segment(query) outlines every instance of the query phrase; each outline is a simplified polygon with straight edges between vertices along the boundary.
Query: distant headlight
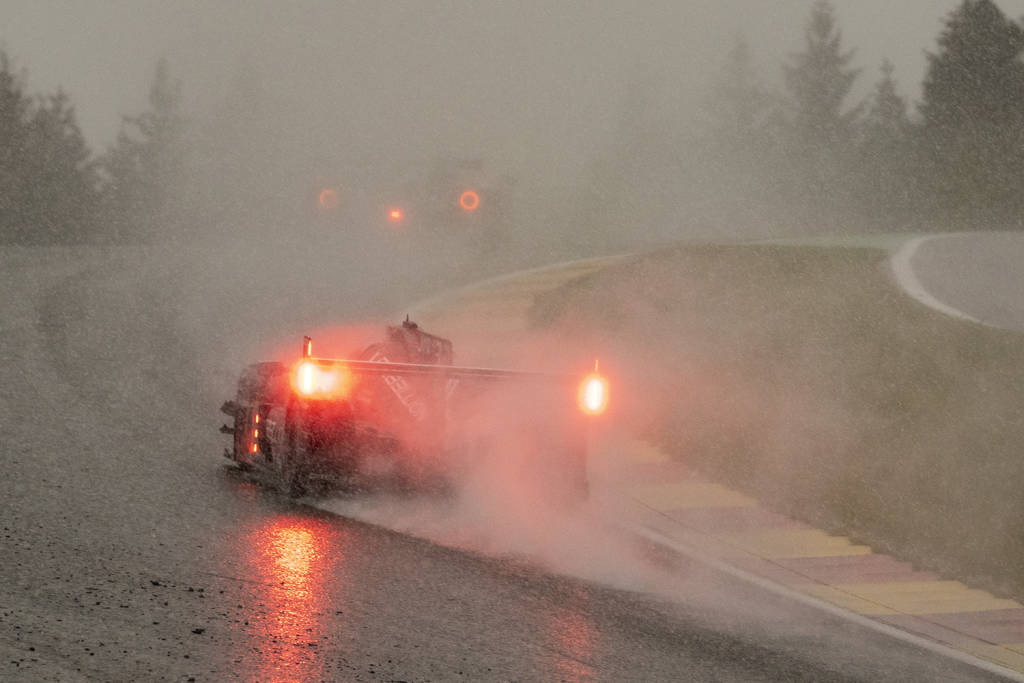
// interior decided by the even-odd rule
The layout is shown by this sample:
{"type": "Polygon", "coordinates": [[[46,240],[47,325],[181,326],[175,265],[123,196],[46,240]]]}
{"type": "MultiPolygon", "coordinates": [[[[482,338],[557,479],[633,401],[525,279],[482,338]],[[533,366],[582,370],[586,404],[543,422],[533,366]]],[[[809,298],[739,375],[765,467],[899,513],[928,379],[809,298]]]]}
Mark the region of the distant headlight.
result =
{"type": "Polygon", "coordinates": [[[465,211],[470,212],[474,211],[479,207],[480,201],[479,195],[474,190],[467,190],[461,194],[459,198],[459,206],[465,211]]]}

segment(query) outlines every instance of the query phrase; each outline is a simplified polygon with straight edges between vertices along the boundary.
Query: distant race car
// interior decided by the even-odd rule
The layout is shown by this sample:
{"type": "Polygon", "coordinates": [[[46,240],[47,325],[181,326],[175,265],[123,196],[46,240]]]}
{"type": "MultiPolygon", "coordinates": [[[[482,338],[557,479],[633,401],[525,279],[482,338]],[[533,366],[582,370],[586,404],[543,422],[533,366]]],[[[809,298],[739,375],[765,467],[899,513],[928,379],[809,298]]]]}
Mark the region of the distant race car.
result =
{"type": "Polygon", "coordinates": [[[587,437],[589,419],[604,412],[608,401],[608,382],[595,371],[583,377],[452,365],[453,351],[451,341],[425,332],[407,318],[400,326],[387,326],[384,340],[368,346],[350,360],[313,357],[311,338],[304,337],[301,355],[294,365],[264,361],[247,367],[239,379],[236,398],[223,404],[222,411],[234,418],[233,426],[224,425],[220,431],[233,435],[233,447],[224,453],[241,468],[270,479],[275,486],[292,496],[338,488],[357,490],[386,486],[419,489],[445,485],[467,469],[484,462],[508,472],[528,473],[555,495],[578,499],[587,495],[587,437]]]}

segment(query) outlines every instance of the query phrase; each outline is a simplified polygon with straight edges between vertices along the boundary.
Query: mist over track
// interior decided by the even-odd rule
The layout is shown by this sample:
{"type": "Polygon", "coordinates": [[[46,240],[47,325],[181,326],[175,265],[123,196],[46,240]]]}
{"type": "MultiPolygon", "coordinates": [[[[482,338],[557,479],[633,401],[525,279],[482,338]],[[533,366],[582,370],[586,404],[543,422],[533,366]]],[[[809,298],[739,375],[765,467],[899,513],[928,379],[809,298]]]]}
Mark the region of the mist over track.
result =
{"type": "Polygon", "coordinates": [[[281,253],[232,254],[166,249],[9,249],[0,254],[3,292],[0,337],[0,439],[4,468],[0,606],[2,677],[15,680],[120,679],[435,679],[696,680],[992,680],[983,674],[812,610],[781,600],[685,561],[651,558],[649,549],[608,532],[601,583],[545,571],[545,564],[506,547],[454,549],[373,525],[292,504],[230,474],[223,465],[218,407],[245,361],[292,352],[297,335],[323,321],[334,324],[395,303],[423,283],[414,276],[387,292],[358,286],[368,273],[355,262],[332,268],[328,255],[308,253],[302,263],[320,276],[306,279],[281,264],[281,253]]]}

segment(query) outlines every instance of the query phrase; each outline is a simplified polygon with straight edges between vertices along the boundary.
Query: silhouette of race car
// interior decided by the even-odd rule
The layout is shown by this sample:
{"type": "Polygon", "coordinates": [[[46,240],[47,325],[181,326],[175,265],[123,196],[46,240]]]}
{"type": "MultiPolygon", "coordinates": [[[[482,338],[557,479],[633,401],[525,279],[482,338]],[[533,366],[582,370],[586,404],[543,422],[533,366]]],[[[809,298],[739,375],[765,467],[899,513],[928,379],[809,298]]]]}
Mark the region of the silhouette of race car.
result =
{"type": "Polygon", "coordinates": [[[246,366],[240,377],[235,398],[224,403],[221,410],[234,420],[220,430],[233,436],[233,445],[223,455],[293,497],[334,489],[363,490],[387,487],[430,489],[443,485],[480,461],[500,462],[508,471],[527,472],[555,496],[577,499],[587,497],[588,424],[608,406],[608,382],[595,371],[582,376],[454,366],[452,342],[426,332],[408,318],[400,325],[387,327],[383,339],[344,359],[319,358],[312,355],[312,339],[305,337],[296,363],[261,362],[246,366]]]}

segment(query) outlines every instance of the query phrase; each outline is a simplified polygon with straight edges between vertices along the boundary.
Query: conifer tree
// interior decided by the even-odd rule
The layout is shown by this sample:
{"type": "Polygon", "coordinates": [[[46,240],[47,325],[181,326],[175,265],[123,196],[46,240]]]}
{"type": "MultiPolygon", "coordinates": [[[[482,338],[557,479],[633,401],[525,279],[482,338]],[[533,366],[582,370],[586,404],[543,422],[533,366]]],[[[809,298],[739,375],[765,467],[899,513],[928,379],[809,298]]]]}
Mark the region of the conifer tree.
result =
{"type": "Polygon", "coordinates": [[[838,27],[832,5],[825,0],[818,0],[813,6],[806,26],[804,50],[793,56],[784,70],[791,108],[784,145],[789,162],[785,166],[789,186],[786,193],[794,207],[806,210],[806,220],[817,227],[840,217],[848,209],[854,190],[850,181],[855,124],[861,112],[860,105],[848,108],[846,102],[860,70],[851,67],[853,51],[843,51],[841,32],[838,27]]]}
{"type": "Polygon", "coordinates": [[[74,109],[65,93],[59,90],[56,94],[41,99],[28,123],[28,140],[31,153],[25,160],[24,174],[26,185],[24,197],[34,214],[33,226],[26,238],[28,242],[45,244],[60,243],[83,243],[91,240],[96,226],[98,203],[98,178],[95,162],[76,121],[74,109]]]}
{"type": "Polygon", "coordinates": [[[877,220],[903,221],[914,208],[912,200],[916,195],[914,165],[910,156],[913,127],[909,118],[907,101],[898,91],[892,63],[886,59],[881,66],[881,76],[875,86],[862,127],[857,168],[858,202],[862,214],[877,220]]]}
{"type": "Polygon", "coordinates": [[[91,154],[76,122],[74,111],[66,94],[61,91],[46,97],[32,98],[25,93],[23,74],[15,72],[9,57],[0,50],[0,242],[39,245],[85,242],[90,239],[96,220],[98,180],[91,154]]]}
{"type": "MultiPolygon", "coordinates": [[[[281,136],[280,122],[287,119],[289,103],[275,96],[254,64],[247,60],[239,64],[231,80],[215,104],[217,115],[200,121],[187,135],[196,142],[187,160],[190,169],[187,192],[192,203],[203,215],[204,235],[225,237],[249,230],[255,222],[268,223],[280,222],[293,215],[295,203],[307,197],[307,208],[312,211],[316,205],[316,196],[322,188],[315,184],[316,171],[307,166],[297,169],[291,153],[295,152],[281,136]]],[[[338,173],[338,157],[326,153],[328,173],[338,173]]]]}
{"type": "Polygon", "coordinates": [[[769,134],[769,127],[773,119],[775,101],[758,80],[748,42],[743,36],[737,36],[728,54],[720,77],[713,87],[708,105],[715,137],[729,145],[744,147],[755,144],[769,134]]]}
{"type": "Polygon", "coordinates": [[[116,143],[103,160],[106,183],[104,194],[106,214],[116,241],[139,242],[165,241],[183,237],[188,230],[187,215],[181,190],[184,185],[186,168],[186,124],[181,109],[181,84],[170,76],[166,60],[160,59],[157,64],[154,81],[149,94],[149,109],[138,116],[124,118],[116,143]]]}
{"type": "Polygon", "coordinates": [[[814,147],[834,147],[849,140],[853,122],[859,114],[859,106],[846,110],[845,103],[860,70],[850,67],[854,51],[842,51],[842,34],[837,26],[832,5],[824,0],[819,0],[813,5],[805,31],[804,51],[795,55],[785,69],[785,79],[793,108],[791,125],[795,138],[802,144],[814,147]]]}
{"type": "Polygon", "coordinates": [[[28,146],[27,120],[30,114],[31,100],[24,92],[24,76],[15,69],[7,54],[0,49],[0,243],[16,242],[24,221],[24,202],[22,198],[24,186],[23,168],[28,146]]]}
{"type": "Polygon", "coordinates": [[[1024,198],[1019,189],[1024,179],[1024,65],[1020,58],[1024,48],[1024,29],[1006,17],[991,0],[964,0],[947,18],[938,40],[938,52],[929,55],[929,64],[919,108],[923,121],[920,155],[926,162],[927,179],[933,201],[939,211],[957,221],[987,227],[1015,216],[1024,206],[1024,198]]]}
{"type": "Polygon", "coordinates": [[[906,99],[898,93],[894,75],[894,66],[887,58],[881,65],[881,77],[875,86],[866,117],[865,128],[869,139],[884,143],[893,142],[906,139],[910,125],[906,99]]]}
{"type": "Polygon", "coordinates": [[[947,129],[962,129],[994,123],[1005,123],[1018,117],[1024,88],[1024,65],[1019,58],[1024,48],[1024,29],[1006,17],[992,0],[965,0],[948,16],[938,42],[939,51],[928,55],[928,69],[923,85],[923,95],[920,111],[927,126],[947,129]]]}
{"type": "Polygon", "coordinates": [[[755,67],[753,55],[745,36],[737,35],[710,85],[704,108],[707,118],[701,137],[689,143],[685,157],[690,164],[684,171],[696,175],[684,183],[700,188],[696,196],[688,200],[691,206],[702,204],[708,217],[699,219],[707,223],[720,222],[734,229],[759,226],[770,221],[779,209],[785,174],[780,172],[781,99],[763,84],[755,67]]]}

